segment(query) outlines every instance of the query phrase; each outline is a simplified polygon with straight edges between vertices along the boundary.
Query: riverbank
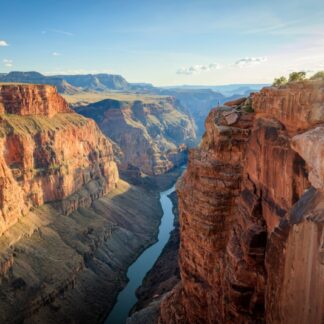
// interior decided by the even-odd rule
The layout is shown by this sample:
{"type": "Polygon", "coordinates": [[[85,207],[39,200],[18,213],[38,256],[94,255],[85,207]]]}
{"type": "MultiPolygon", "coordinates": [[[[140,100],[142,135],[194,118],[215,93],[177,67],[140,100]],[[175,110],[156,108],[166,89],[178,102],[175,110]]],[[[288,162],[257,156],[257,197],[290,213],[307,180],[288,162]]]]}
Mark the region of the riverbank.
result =
{"type": "Polygon", "coordinates": [[[107,324],[124,324],[130,311],[137,302],[137,298],[135,294],[136,290],[141,284],[148,271],[152,268],[155,262],[159,257],[162,251],[169,239],[172,230],[174,226],[174,218],[172,208],[172,203],[169,197],[168,197],[170,193],[174,192],[174,186],[166,191],[160,193],[160,201],[163,211],[163,215],[159,229],[158,237],[156,243],[152,245],[142,253],[139,257],[129,268],[127,272],[127,276],[129,280],[126,287],[119,293],[116,304],[115,305],[105,322],[107,324]]]}
{"type": "Polygon", "coordinates": [[[134,313],[148,306],[152,301],[160,299],[161,296],[172,289],[180,280],[180,276],[178,263],[179,235],[179,221],[178,216],[177,195],[175,191],[169,195],[173,205],[174,223],[174,228],[171,233],[170,237],[161,254],[150,271],[146,275],[141,286],[137,289],[136,294],[138,301],[132,311],[134,313]]]}
{"type": "Polygon", "coordinates": [[[132,310],[131,315],[127,320],[127,324],[156,323],[159,313],[160,303],[164,295],[171,291],[176,285],[180,281],[180,277],[178,261],[178,255],[180,239],[179,232],[178,201],[176,191],[174,191],[168,196],[171,200],[174,217],[174,228],[171,233],[168,241],[154,265],[146,275],[141,286],[137,289],[136,294],[138,301],[132,310]]]}
{"type": "Polygon", "coordinates": [[[99,323],[103,315],[113,306],[118,292],[127,283],[126,272],[130,264],[149,246],[155,241],[162,214],[158,192],[130,185],[121,180],[115,189],[106,196],[94,201],[90,208],[81,208],[67,216],[61,215],[54,205],[47,204],[35,210],[32,217],[26,216],[23,223],[17,224],[0,239],[0,246],[6,245],[8,240],[14,243],[14,262],[9,273],[1,278],[0,323],[59,323],[99,323]],[[24,228],[25,224],[33,224],[33,229],[24,228]],[[14,282],[10,277],[18,277],[14,282]],[[14,297],[16,304],[11,303],[14,297]]]}

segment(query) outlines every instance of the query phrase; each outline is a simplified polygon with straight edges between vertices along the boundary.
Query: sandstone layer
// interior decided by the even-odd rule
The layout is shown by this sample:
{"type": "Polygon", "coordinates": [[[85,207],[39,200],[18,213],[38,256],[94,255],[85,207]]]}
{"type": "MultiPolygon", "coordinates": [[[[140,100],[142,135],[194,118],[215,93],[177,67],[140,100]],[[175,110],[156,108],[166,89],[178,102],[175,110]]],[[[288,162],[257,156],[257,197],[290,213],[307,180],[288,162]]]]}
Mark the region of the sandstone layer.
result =
{"type": "Polygon", "coordinates": [[[57,92],[54,86],[44,85],[35,85],[13,84],[0,84],[0,114],[16,114],[21,116],[32,115],[36,115],[52,117],[55,114],[64,112],[69,113],[73,112],[69,108],[67,103],[57,92]]]}
{"type": "Polygon", "coordinates": [[[181,239],[179,257],[181,281],[162,302],[159,323],[260,323],[322,323],[324,319],[324,277],[323,240],[324,234],[323,163],[324,83],[307,81],[276,88],[265,88],[246,100],[213,109],[206,120],[206,131],[200,147],[190,151],[188,169],[178,185],[181,239]]]}
{"type": "Polygon", "coordinates": [[[79,113],[96,120],[101,130],[119,146],[123,154],[121,157],[119,166],[121,171],[131,173],[137,168],[139,172],[143,172],[148,175],[156,175],[164,173],[176,166],[180,165],[186,161],[187,153],[187,146],[191,146],[195,141],[195,135],[194,124],[191,118],[185,113],[174,99],[169,97],[154,97],[149,100],[143,101],[122,101],[107,99],[75,110],[79,113]]]}
{"type": "Polygon", "coordinates": [[[118,180],[118,173],[113,154],[111,142],[102,134],[94,121],[83,117],[69,110],[67,104],[62,97],[58,95],[52,86],[20,85],[0,86],[0,93],[1,103],[5,113],[0,114],[0,228],[0,235],[22,217],[27,214],[31,207],[36,207],[50,201],[61,201],[62,213],[67,214],[81,206],[90,204],[92,199],[102,196],[115,186],[118,180]],[[93,194],[90,200],[82,199],[75,199],[72,195],[83,187],[92,182],[99,184],[98,188],[93,194]]]}

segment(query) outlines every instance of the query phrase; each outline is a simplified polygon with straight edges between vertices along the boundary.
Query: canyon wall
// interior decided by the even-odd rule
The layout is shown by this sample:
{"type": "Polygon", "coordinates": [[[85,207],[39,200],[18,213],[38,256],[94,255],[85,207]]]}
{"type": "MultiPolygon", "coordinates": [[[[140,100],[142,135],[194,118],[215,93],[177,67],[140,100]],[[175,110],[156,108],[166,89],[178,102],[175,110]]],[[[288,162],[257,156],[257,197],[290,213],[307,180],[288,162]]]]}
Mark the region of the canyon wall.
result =
{"type": "Polygon", "coordinates": [[[54,115],[61,112],[69,113],[73,112],[69,108],[67,103],[57,92],[54,86],[27,85],[21,84],[0,84],[0,113],[15,114],[22,116],[31,115],[36,115],[52,117],[54,115]]]}
{"type": "Polygon", "coordinates": [[[4,108],[0,116],[0,166],[0,234],[14,224],[32,208],[39,206],[47,202],[56,201],[61,201],[62,212],[66,214],[74,210],[79,206],[92,203],[81,199],[66,199],[90,182],[98,182],[98,187],[93,194],[93,198],[102,196],[115,186],[118,180],[118,173],[114,159],[111,142],[101,133],[94,121],[83,117],[71,111],[62,97],[57,94],[54,87],[41,85],[2,85],[0,89],[0,106],[4,108]]]}
{"type": "Polygon", "coordinates": [[[206,132],[199,147],[190,151],[188,168],[177,187],[179,202],[181,243],[179,257],[181,281],[162,302],[159,323],[252,323],[265,321],[269,323],[322,323],[324,319],[324,262],[323,246],[324,234],[323,227],[324,219],[323,180],[324,90],[324,82],[307,81],[291,84],[278,88],[265,88],[248,99],[213,109],[206,120],[206,132]]]}
{"type": "Polygon", "coordinates": [[[195,142],[196,136],[193,122],[189,116],[176,105],[180,105],[173,98],[167,97],[157,97],[153,96],[149,98],[143,97],[143,101],[138,100],[132,101],[123,101],[108,99],[77,109],[78,113],[96,120],[101,130],[115,142],[122,152],[119,165],[122,174],[134,173],[135,169],[148,175],[156,175],[161,174],[185,162],[187,157],[187,146],[192,146],[195,142]]]}

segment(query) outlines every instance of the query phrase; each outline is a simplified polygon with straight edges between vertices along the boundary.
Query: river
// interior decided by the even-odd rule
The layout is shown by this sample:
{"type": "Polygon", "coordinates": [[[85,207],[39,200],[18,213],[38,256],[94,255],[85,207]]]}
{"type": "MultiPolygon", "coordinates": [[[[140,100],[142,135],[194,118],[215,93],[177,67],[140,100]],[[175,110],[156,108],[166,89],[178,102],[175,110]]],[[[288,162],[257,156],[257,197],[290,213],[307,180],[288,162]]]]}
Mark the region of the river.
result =
{"type": "Polygon", "coordinates": [[[105,324],[125,324],[129,312],[136,303],[137,302],[137,298],[135,294],[136,289],[140,286],[147,272],[151,269],[158,258],[169,239],[170,233],[174,227],[173,223],[174,219],[172,208],[172,202],[167,196],[175,190],[174,185],[172,188],[160,193],[160,202],[163,210],[163,214],[159,228],[158,241],[146,249],[128,269],[127,276],[129,280],[126,286],[119,294],[117,298],[117,301],[112,310],[105,321],[105,324]]]}

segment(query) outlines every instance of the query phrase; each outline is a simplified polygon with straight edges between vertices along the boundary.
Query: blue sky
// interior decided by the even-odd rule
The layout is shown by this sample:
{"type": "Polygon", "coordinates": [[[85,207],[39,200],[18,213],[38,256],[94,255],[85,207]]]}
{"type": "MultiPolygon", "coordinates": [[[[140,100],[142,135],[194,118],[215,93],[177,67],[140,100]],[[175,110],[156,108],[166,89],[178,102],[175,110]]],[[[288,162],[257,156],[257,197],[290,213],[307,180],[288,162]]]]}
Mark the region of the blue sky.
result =
{"type": "Polygon", "coordinates": [[[0,72],[8,72],[12,70],[35,70],[46,74],[79,73],[98,73],[103,72],[120,74],[132,82],[149,82],[156,85],[199,84],[256,83],[271,82],[274,77],[283,74],[287,74],[293,70],[304,70],[310,73],[324,68],[324,0],[312,0],[267,1],[261,0],[172,0],[155,1],[123,0],[116,1],[104,0],[0,0],[0,72]]]}

